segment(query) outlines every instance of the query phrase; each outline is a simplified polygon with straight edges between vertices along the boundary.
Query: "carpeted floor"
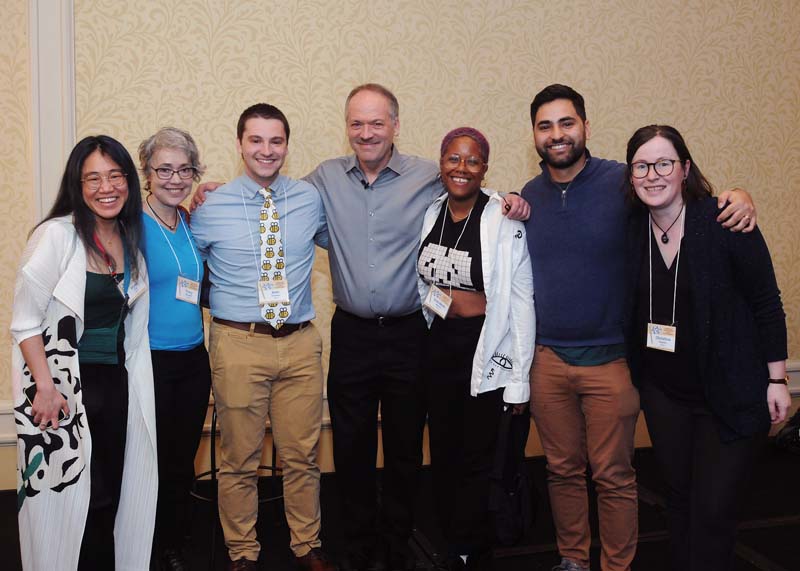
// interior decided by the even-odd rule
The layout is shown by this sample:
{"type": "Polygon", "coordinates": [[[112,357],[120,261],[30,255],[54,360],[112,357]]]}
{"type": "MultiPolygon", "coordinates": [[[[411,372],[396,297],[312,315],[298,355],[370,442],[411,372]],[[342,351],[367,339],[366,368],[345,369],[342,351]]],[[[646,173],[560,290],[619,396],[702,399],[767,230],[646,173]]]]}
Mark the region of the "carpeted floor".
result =
{"type": "MultiPolygon", "coordinates": [[[[799,571],[800,567],[797,545],[800,535],[800,458],[778,450],[770,443],[765,449],[754,476],[750,492],[742,500],[742,515],[734,571],[799,571]]],[[[637,571],[667,571],[663,487],[651,449],[637,450],[636,458],[640,495],[640,542],[633,568],[637,571]]],[[[537,522],[516,547],[495,550],[495,571],[549,571],[558,561],[546,492],[544,462],[541,457],[527,460],[526,465],[537,492],[539,502],[537,522]]],[[[213,503],[194,500],[189,558],[197,571],[226,569],[227,558],[213,503]]],[[[258,533],[262,546],[261,562],[265,570],[279,571],[292,569],[291,553],[288,547],[288,532],[282,512],[280,500],[263,502],[259,515],[258,533]]],[[[441,541],[432,511],[430,475],[426,468],[423,474],[417,503],[418,523],[412,542],[419,569],[432,568],[441,541]]],[[[20,569],[15,492],[0,492],[0,553],[3,561],[2,568],[7,571],[20,569]]],[[[336,498],[336,483],[333,475],[324,475],[322,484],[323,542],[325,549],[335,558],[342,554],[345,547],[339,523],[342,517],[336,498]]],[[[261,481],[261,497],[266,498],[279,493],[277,482],[266,478],[261,481]]],[[[593,527],[595,540],[592,552],[592,568],[599,570],[596,513],[592,510],[593,527]]],[[[208,494],[212,491],[209,484],[202,482],[198,492],[208,494]]]]}

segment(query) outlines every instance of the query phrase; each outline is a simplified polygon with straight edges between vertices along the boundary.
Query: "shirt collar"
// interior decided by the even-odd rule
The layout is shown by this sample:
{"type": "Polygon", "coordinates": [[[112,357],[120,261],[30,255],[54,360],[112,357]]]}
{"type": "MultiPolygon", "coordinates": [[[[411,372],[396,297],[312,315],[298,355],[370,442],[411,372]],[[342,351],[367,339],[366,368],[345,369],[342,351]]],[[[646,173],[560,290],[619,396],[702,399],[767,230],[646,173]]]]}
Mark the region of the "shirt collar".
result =
{"type": "MultiPolygon", "coordinates": [[[[262,186],[245,174],[243,174],[240,179],[244,192],[245,198],[254,199],[259,196],[259,192],[262,186]]],[[[278,194],[282,195],[286,192],[287,178],[280,174],[270,186],[274,194],[278,194]]]]}
{"type": "MultiPolygon", "coordinates": [[[[393,171],[398,175],[402,174],[401,170],[402,166],[402,160],[396,145],[393,144],[390,160],[384,168],[384,170],[388,168],[393,171]]],[[[345,167],[345,172],[349,173],[355,169],[364,174],[358,163],[356,155],[352,154],[346,158],[345,167]]]]}

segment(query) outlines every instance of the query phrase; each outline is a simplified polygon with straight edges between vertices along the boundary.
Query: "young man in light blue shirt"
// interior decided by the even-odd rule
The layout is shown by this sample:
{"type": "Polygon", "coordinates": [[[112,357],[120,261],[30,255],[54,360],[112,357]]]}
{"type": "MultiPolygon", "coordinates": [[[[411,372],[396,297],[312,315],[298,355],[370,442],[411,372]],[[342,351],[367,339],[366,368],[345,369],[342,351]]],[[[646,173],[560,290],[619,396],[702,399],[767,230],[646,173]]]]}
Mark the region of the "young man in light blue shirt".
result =
{"type": "Polygon", "coordinates": [[[246,109],[239,118],[236,143],[244,164],[244,174],[208,196],[206,204],[192,215],[192,230],[199,249],[209,266],[211,286],[210,307],[212,318],[209,343],[214,394],[221,431],[221,462],[219,480],[219,510],[232,570],[256,569],[260,548],[255,529],[258,509],[257,469],[260,462],[266,423],[269,418],[274,442],[283,464],[285,514],[290,530],[292,552],[301,571],[331,571],[335,569],[320,548],[320,476],[316,457],[322,414],[323,375],[321,361],[322,341],[311,321],[315,316],[310,285],[316,243],[327,248],[328,236],[324,210],[317,190],[309,184],[279,175],[288,152],[289,126],[284,114],[274,106],[261,103],[246,109]],[[265,226],[276,228],[282,248],[267,248],[262,255],[261,237],[265,226]],[[264,269],[280,268],[284,291],[273,284],[264,289],[264,269]],[[267,219],[266,190],[278,220],[267,219]],[[285,291],[277,295],[289,303],[267,303],[270,292],[285,291]],[[272,307],[288,317],[275,322],[272,307]]]}

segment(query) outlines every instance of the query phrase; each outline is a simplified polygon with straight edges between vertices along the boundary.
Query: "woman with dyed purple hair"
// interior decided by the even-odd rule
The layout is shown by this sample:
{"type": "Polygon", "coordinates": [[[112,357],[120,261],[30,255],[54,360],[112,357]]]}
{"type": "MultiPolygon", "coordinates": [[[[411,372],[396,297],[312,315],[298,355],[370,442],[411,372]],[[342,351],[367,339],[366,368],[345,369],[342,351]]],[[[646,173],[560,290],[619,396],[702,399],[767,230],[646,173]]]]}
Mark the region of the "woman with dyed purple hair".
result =
{"type": "Polygon", "coordinates": [[[425,213],[418,260],[418,284],[424,312],[430,328],[425,364],[429,411],[430,445],[437,514],[448,545],[448,569],[480,569],[488,560],[494,536],[489,515],[489,479],[493,464],[498,427],[503,409],[510,407],[520,414],[526,410],[529,397],[528,374],[532,359],[535,326],[532,274],[523,225],[504,216],[507,204],[501,195],[481,188],[488,167],[489,144],[483,134],[473,128],[465,127],[451,131],[442,140],[440,164],[442,182],[446,191],[425,213]]]}

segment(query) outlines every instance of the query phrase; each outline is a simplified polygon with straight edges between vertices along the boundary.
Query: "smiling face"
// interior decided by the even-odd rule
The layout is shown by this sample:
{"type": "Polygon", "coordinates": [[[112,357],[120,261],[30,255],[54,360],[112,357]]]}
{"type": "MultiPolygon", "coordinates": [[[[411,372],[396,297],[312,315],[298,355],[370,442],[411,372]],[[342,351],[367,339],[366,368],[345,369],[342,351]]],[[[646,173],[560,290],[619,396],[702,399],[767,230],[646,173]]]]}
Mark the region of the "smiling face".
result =
{"type": "Polygon", "coordinates": [[[572,101],[565,99],[557,99],[543,105],[537,110],[533,127],[534,141],[537,152],[548,166],[555,179],[559,181],[569,181],[580,171],[585,161],[585,144],[590,135],[589,122],[582,120],[576,111],[572,101]]]}
{"type": "Polygon", "coordinates": [[[165,206],[176,207],[188,196],[192,188],[193,178],[183,179],[174,171],[168,180],[159,179],[155,169],[166,168],[175,171],[192,166],[190,159],[183,150],[170,148],[160,148],[154,152],[150,162],[148,181],[150,189],[154,198],[165,206]]]}
{"type": "Polygon", "coordinates": [[[117,163],[99,150],[95,150],[87,157],[82,166],[81,172],[82,186],[82,194],[84,202],[99,220],[113,220],[119,215],[128,198],[128,190],[127,179],[124,172],[117,163]],[[92,181],[99,179],[99,188],[92,189],[92,181]],[[114,179],[118,179],[120,184],[114,185],[114,179]]]}
{"type": "Polygon", "coordinates": [[[450,142],[440,160],[440,168],[441,178],[451,200],[462,201],[474,199],[480,190],[484,176],[488,169],[488,164],[482,159],[480,146],[475,140],[467,136],[462,136],[454,139],[450,142]]]}
{"type": "Polygon", "coordinates": [[[682,193],[683,181],[688,174],[691,162],[675,162],[671,173],[665,176],[657,173],[652,163],[665,162],[679,159],[678,154],[673,145],[670,141],[660,136],[656,136],[640,146],[634,155],[631,162],[632,166],[642,163],[651,163],[648,169],[647,174],[644,178],[631,178],[634,190],[641,201],[651,210],[663,210],[667,212],[678,212],[683,202],[682,193]]]}
{"type": "Polygon", "coordinates": [[[265,188],[268,188],[277,177],[288,153],[288,139],[282,122],[277,119],[265,119],[261,117],[251,117],[246,121],[241,139],[237,141],[237,148],[243,159],[246,175],[265,188]]]}
{"type": "Polygon", "coordinates": [[[390,101],[383,95],[374,91],[365,89],[355,94],[349,101],[346,112],[347,133],[350,144],[362,168],[369,171],[380,171],[389,161],[391,157],[393,141],[399,128],[399,119],[391,117],[391,108],[390,101]]]}

